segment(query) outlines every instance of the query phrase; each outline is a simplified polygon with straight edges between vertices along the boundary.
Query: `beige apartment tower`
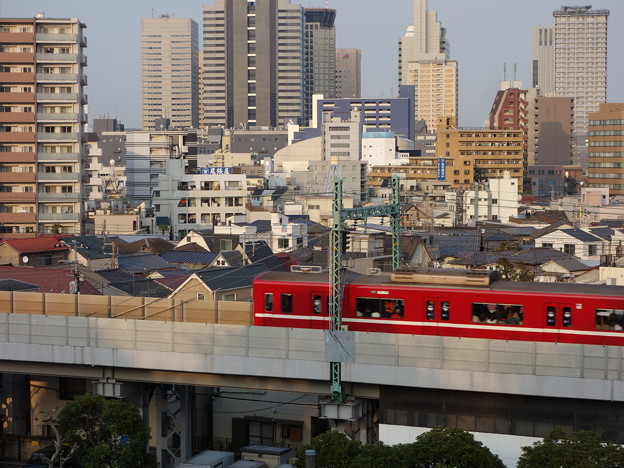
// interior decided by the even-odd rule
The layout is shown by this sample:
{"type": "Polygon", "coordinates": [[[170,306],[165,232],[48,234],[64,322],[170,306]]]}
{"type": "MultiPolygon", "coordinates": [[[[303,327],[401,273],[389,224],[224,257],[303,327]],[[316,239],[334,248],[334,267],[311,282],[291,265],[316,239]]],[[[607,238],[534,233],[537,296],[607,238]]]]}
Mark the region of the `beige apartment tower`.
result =
{"type": "Polygon", "coordinates": [[[0,18],[0,88],[0,127],[0,237],[28,237],[43,233],[57,233],[78,234],[82,233],[83,163],[85,154],[83,126],[87,123],[86,109],[87,97],[84,91],[87,81],[84,71],[87,61],[83,51],[88,43],[82,31],[87,27],[77,19],[49,19],[40,13],[34,18],[14,19],[0,18]]]}
{"type": "Polygon", "coordinates": [[[589,182],[589,187],[607,187],[611,196],[624,197],[624,103],[604,103],[599,106],[598,112],[589,115],[589,166],[588,170],[589,182]]]}
{"type": "Polygon", "coordinates": [[[165,118],[169,119],[172,127],[180,128],[199,127],[199,58],[198,27],[196,22],[187,18],[173,18],[168,15],[162,15],[157,18],[141,19],[142,116],[142,129],[147,130],[155,130],[155,119],[165,118]]]}
{"type": "Polygon", "coordinates": [[[398,67],[399,86],[404,85],[415,85],[415,120],[425,120],[429,129],[434,129],[440,119],[447,117],[457,118],[458,112],[458,62],[450,60],[450,45],[446,37],[446,31],[437,20],[436,12],[427,10],[427,0],[414,0],[414,11],[413,24],[409,26],[404,36],[399,40],[398,67]]]}

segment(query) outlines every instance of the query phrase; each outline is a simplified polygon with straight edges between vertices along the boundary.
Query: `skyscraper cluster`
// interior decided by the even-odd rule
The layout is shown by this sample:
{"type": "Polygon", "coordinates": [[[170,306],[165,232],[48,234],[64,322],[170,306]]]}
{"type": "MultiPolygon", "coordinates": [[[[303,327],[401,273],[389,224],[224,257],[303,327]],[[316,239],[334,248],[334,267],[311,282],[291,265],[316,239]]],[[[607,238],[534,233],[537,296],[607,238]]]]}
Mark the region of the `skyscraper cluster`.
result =
{"type": "MultiPolygon", "coordinates": [[[[203,50],[198,58],[198,27],[191,19],[173,19],[167,15],[142,21],[142,48],[143,128],[152,129],[155,118],[168,118],[173,126],[220,126],[231,128],[245,126],[276,127],[288,122],[307,124],[312,116],[312,95],[321,94],[327,98],[338,97],[336,89],[336,57],[335,10],[327,8],[304,8],[287,0],[215,0],[212,5],[203,6],[203,50]]],[[[359,69],[350,75],[348,92],[359,92],[359,69]]],[[[352,55],[359,58],[359,50],[352,55]]]]}

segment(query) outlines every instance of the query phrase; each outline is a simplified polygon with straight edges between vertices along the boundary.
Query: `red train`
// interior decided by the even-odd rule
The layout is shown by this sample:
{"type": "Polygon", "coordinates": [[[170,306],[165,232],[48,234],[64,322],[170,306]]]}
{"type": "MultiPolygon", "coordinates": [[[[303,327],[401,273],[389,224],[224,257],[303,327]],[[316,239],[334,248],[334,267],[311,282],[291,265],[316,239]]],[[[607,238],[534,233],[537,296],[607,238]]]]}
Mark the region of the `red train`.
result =
{"type": "MultiPolygon", "coordinates": [[[[343,326],[354,331],[397,333],[528,341],[539,341],[611,345],[624,345],[624,286],[499,281],[494,272],[426,269],[395,273],[364,275],[348,273],[345,280],[343,303],[343,326]]],[[[268,272],[258,276],[254,282],[254,326],[267,326],[326,329],[330,327],[328,274],[324,272],[268,272]]]]}

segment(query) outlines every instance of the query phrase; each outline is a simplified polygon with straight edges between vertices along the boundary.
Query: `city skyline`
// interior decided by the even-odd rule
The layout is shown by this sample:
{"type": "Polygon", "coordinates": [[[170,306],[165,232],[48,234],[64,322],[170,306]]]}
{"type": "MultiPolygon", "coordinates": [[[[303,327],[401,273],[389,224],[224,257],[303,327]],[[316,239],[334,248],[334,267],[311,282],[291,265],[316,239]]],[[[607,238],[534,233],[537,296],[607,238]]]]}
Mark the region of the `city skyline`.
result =
{"type": "MultiPolygon", "coordinates": [[[[553,12],[561,7],[561,0],[527,1],[519,9],[509,1],[475,0],[469,3],[429,0],[428,8],[437,11],[437,18],[447,30],[452,58],[459,61],[459,120],[461,126],[479,126],[485,121],[503,75],[503,64],[507,62],[507,79],[513,78],[513,63],[517,64],[517,77],[526,89],[530,84],[531,31],[533,27],[554,25],[553,12]],[[472,31],[488,32],[476,34],[472,31]]],[[[0,17],[31,17],[42,11],[49,17],[76,17],[87,25],[89,65],[85,71],[89,76],[88,92],[91,118],[116,117],[130,127],[139,127],[141,112],[140,73],[140,19],[171,13],[175,18],[192,18],[202,27],[201,15],[202,5],[211,5],[212,1],[181,0],[174,5],[158,0],[143,4],[128,4],[115,0],[102,4],[88,4],[74,0],[51,4],[44,0],[27,0],[17,3],[2,0],[0,4],[0,17]]],[[[329,7],[337,10],[336,27],[338,48],[358,48],[362,50],[362,97],[392,97],[398,95],[397,60],[397,42],[413,19],[413,0],[404,0],[384,9],[382,15],[375,12],[377,4],[370,1],[330,0],[329,7]]],[[[618,0],[605,0],[592,6],[596,9],[610,9],[609,34],[608,102],[624,102],[624,87],[617,86],[624,81],[624,59],[616,51],[616,44],[624,42],[624,28],[619,27],[623,22],[624,9],[618,0]]],[[[307,7],[324,7],[326,2],[319,0],[291,1],[307,7]]]]}

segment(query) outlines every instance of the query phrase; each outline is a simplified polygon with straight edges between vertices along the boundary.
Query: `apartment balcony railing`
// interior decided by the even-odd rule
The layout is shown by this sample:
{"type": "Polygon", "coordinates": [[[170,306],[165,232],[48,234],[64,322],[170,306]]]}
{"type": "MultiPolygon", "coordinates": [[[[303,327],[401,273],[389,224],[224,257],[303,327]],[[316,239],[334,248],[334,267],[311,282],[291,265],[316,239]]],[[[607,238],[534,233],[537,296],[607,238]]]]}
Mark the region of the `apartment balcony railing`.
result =
{"type": "Polygon", "coordinates": [[[78,42],[78,34],[56,34],[36,33],[36,42],[78,42]]]}
{"type": "Polygon", "coordinates": [[[37,62],[70,62],[74,63],[77,62],[79,57],[78,54],[67,54],[45,53],[37,53],[36,58],[37,62]]]}
{"type": "Polygon", "coordinates": [[[38,201],[43,201],[41,202],[50,201],[57,201],[61,200],[70,202],[73,201],[78,201],[80,198],[80,194],[75,192],[66,193],[46,192],[38,192],[37,197],[38,201]]]}
{"type": "Polygon", "coordinates": [[[76,161],[79,159],[79,155],[76,153],[37,153],[37,157],[38,161],[76,161]]]}
{"type": "Polygon", "coordinates": [[[36,77],[38,82],[50,81],[57,82],[77,82],[79,78],[78,74],[53,73],[52,73],[37,73],[36,77]]]}
{"type": "Polygon", "coordinates": [[[37,119],[39,122],[44,121],[78,121],[79,115],[76,113],[37,113],[37,119]]]}
{"type": "Polygon", "coordinates": [[[78,133],[43,133],[39,132],[37,135],[37,140],[40,141],[78,141],[78,133]]]}
{"type": "Polygon", "coordinates": [[[37,101],[64,101],[75,102],[78,100],[79,96],[77,93],[37,93],[37,101]]]}
{"type": "Polygon", "coordinates": [[[40,222],[53,221],[64,221],[79,220],[80,214],[78,213],[47,213],[39,212],[38,217],[40,222]]]}
{"type": "Polygon", "coordinates": [[[79,179],[79,173],[65,173],[43,172],[37,172],[37,180],[40,182],[50,181],[77,182],[79,179]]]}

